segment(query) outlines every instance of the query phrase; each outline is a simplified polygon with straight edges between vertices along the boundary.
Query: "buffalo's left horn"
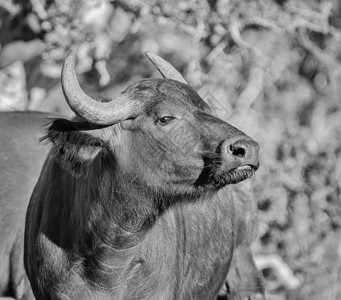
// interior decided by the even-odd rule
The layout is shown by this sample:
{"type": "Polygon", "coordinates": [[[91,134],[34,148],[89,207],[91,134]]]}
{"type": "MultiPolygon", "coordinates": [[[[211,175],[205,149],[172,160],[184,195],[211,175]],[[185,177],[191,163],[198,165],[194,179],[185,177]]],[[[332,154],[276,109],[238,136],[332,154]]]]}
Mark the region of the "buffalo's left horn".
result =
{"type": "Polygon", "coordinates": [[[148,51],[144,53],[148,58],[154,65],[157,68],[164,78],[167,78],[179,81],[180,82],[187,84],[186,80],[185,80],[179,72],[169,63],[159,56],[151,52],[148,51]]]}
{"type": "Polygon", "coordinates": [[[111,125],[123,120],[136,116],[140,109],[140,105],[134,101],[122,95],[119,96],[109,102],[100,102],[86,95],[79,85],[76,75],[75,68],[75,59],[74,54],[71,50],[66,57],[63,66],[61,78],[62,89],[67,102],[71,109],[79,116],[91,123],[101,125],[111,125]]]}

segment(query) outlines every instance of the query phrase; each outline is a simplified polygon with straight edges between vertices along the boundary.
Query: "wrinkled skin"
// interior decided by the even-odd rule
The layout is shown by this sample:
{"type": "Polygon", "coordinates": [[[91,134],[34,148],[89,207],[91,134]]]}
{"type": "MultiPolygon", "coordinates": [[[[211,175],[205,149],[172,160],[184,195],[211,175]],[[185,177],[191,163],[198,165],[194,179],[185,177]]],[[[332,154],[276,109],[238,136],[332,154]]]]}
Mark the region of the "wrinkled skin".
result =
{"type": "Polygon", "coordinates": [[[0,112],[0,227],[0,296],[10,296],[16,299],[34,299],[32,291],[24,269],[23,258],[24,228],[26,209],[35,184],[37,181],[44,161],[48,152],[48,147],[38,142],[42,135],[42,127],[46,122],[47,114],[40,113],[20,112],[0,112]]]}
{"type": "Polygon", "coordinates": [[[214,299],[224,281],[228,271],[235,243],[235,213],[229,184],[238,182],[250,176],[249,169],[236,172],[236,168],[246,165],[258,166],[258,145],[239,130],[207,113],[207,105],[189,86],[169,79],[150,79],[136,82],[123,93],[127,96],[147,102],[144,110],[136,117],[111,126],[101,126],[79,121],[56,120],[50,126],[46,137],[52,144],[52,148],[45,162],[41,175],[32,195],[26,218],[25,245],[25,267],[35,295],[39,299],[214,299]],[[236,146],[242,139],[245,150],[236,151],[236,146]]]}

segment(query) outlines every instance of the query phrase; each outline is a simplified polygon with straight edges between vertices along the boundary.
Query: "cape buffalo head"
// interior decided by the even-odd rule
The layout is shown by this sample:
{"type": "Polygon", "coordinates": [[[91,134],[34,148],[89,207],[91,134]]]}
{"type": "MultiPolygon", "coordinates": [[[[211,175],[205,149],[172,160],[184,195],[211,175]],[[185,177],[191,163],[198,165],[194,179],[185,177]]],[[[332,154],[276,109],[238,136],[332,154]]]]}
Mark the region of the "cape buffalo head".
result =
{"type": "Polygon", "coordinates": [[[53,153],[63,168],[82,177],[91,163],[100,158],[102,170],[112,170],[114,180],[121,180],[129,188],[135,187],[142,192],[166,195],[197,195],[208,191],[213,192],[227,184],[234,184],[251,177],[258,166],[258,144],[245,134],[229,124],[212,115],[208,106],[195,91],[170,64],[154,54],[147,53],[148,57],[163,75],[164,79],[143,79],[132,84],[117,97],[109,100],[94,100],[84,93],[79,86],[74,69],[74,55],[70,52],[65,61],[62,73],[62,86],[65,97],[69,105],[78,117],[72,121],[61,119],[55,120],[49,128],[48,137],[54,144],[53,153]]]}

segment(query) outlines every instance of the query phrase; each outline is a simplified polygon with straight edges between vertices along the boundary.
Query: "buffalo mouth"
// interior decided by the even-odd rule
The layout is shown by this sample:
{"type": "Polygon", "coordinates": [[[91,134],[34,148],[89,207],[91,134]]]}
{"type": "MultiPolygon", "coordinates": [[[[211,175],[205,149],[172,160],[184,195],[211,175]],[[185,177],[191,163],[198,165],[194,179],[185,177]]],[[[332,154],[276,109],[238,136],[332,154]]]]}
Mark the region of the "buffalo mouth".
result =
{"type": "Polygon", "coordinates": [[[212,179],[213,179],[214,185],[218,187],[224,186],[228,184],[236,184],[240,182],[250,178],[254,176],[255,172],[258,168],[258,166],[246,165],[244,165],[225,172],[219,173],[214,175],[212,179]]]}

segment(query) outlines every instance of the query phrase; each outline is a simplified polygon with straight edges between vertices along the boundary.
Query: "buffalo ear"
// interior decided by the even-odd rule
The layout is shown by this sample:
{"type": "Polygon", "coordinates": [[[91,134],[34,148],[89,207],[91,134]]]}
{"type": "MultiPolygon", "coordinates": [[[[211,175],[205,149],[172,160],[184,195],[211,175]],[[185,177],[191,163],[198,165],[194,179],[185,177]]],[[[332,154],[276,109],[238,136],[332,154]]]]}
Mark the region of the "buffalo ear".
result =
{"type": "Polygon", "coordinates": [[[74,175],[79,176],[87,174],[91,161],[97,156],[101,150],[106,149],[103,141],[92,133],[98,128],[91,124],[84,122],[75,122],[64,119],[57,119],[52,121],[48,127],[46,136],[41,139],[46,140],[52,143],[53,145],[50,151],[50,156],[64,169],[68,170],[74,175]]]}

